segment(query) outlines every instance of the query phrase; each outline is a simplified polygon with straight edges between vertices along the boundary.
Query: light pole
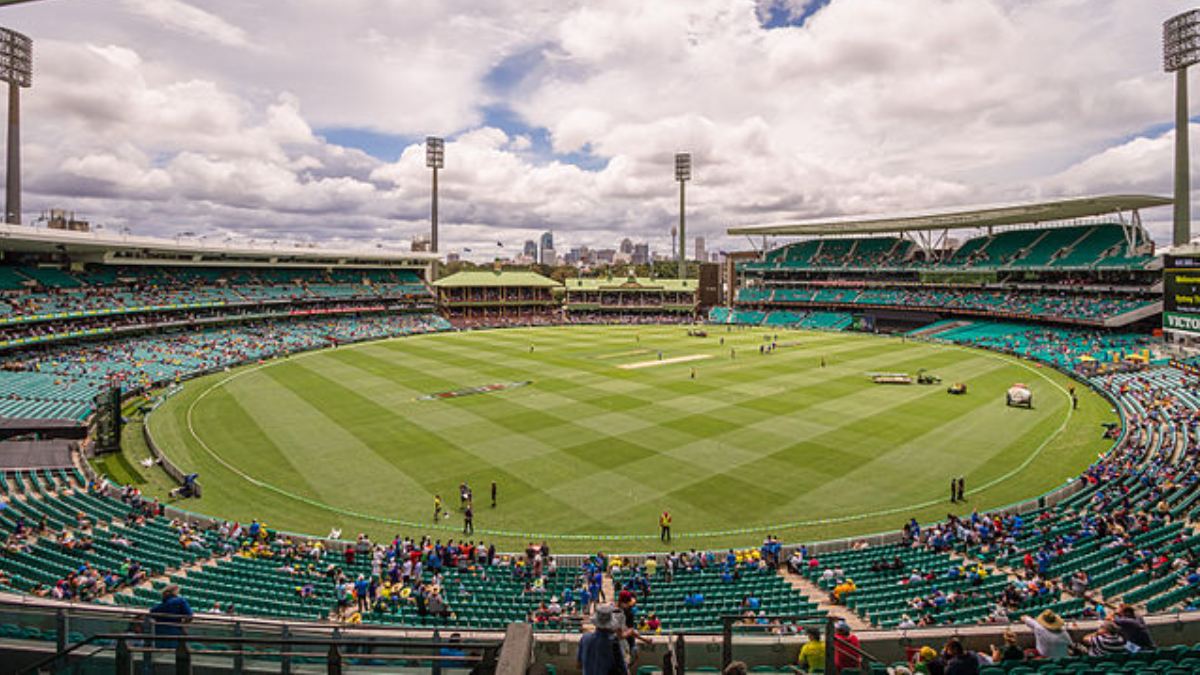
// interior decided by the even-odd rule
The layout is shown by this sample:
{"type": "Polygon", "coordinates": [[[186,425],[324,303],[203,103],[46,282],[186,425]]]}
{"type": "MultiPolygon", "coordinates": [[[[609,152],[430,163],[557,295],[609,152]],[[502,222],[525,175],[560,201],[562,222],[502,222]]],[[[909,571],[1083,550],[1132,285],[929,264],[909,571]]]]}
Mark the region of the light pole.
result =
{"type": "Polygon", "coordinates": [[[678,279],[686,279],[685,191],[685,183],[691,179],[692,161],[690,153],[675,153],[675,178],[679,183],[679,194],[678,259],[678,279]]]}
{"type": "Polygon", "coordinates": [[[1200,10],[1191,10],[1171,18],[1163,23],[1163,59],[1165,72],[1175,72],[1176,82],[1174,194],[1173,243],[1176,247],[1190,241],[1190,163],[1189,159],[1187,75],[1188,67],[1200,61],[1200,10]]]}
{"type": "Polygon", "coordinates": [[[438,253],[438,170],[444,167],[444,139],[431,136],[426,138],[426,166],[432,169],[431,231],[430,250],[434,253],[438,253]]]}
{"type": "Polygon", "coordinates": [[[32,65],[32,40],[19,32],[0,27],[0,80],[9,84],[8,99],[7,157],[5,223],[20,224],[21,218],[20,104],[19,89],[31,87],[32,65]]]}

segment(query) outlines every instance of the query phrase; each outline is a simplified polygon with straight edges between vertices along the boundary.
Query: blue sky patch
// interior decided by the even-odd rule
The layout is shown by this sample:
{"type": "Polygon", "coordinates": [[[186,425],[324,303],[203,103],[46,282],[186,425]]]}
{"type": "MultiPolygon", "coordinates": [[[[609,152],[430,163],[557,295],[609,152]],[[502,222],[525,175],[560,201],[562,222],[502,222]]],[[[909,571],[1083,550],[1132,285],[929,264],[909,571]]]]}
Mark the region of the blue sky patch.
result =
{"type": "Polygon", "coordinates": [[[316,134],[324,138],[330,143],[344,147],[358,149],[375,158],[387,162],[394,162],[399,158],[404,148],[423,139],[403,135],[391,134],[356,128],[326,128],[315,130],[316,134]]]}

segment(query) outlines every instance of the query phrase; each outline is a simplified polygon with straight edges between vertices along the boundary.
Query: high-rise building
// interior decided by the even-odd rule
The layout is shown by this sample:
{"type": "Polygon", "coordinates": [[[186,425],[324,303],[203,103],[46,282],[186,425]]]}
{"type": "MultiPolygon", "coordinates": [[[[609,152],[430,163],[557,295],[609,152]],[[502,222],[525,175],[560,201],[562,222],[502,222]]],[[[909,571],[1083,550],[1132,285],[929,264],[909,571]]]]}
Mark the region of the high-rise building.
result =
{"type": "Polygon", "coordinates": [[[531,260],[536,260],[538,255],[538,243],[534,240],[526,240],[523,249],[523,255],[527,257],[531,260]]]}
{"type": "Polygon", "coordinates": [[[551,232],[547,231],[542,234],[540,238],[540,249],[539,262],[544,265],[552,266],[557,263],[557,257],[554,247],[553,236],[551,232]]]}
{"type": "Polygon", "coordinates": [[[649,245],[645,243],[641,243],[634,245],[631,257],[631,262],[634,264],[646,264],[650,262],[650,256],[649,245]]]}
{"type": "Polygon", "coordinates": [[[624,238],[620,243],[619,249],[620,253],[628,255],[632,254],[634,249],[634,245],[630,238],[624,238]]]}
{"type": "Polygon", "coordinates": [[[704,236],[697,236],[694,241],[695,251],[694,257],[696,261],[703,262],[707,260],[706,251],[706,241],[704,236]]]}

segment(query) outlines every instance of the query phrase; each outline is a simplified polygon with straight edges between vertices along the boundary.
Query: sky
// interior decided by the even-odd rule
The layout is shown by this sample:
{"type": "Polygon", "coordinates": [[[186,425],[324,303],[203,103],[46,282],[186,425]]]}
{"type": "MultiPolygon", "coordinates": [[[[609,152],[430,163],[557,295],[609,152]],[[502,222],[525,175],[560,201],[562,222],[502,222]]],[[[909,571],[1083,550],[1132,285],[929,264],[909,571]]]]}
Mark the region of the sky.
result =
{"type": "MultiPolygon", "coordinates": [[[[559,247],[613,248],[624,236],[667,250],[679,207],[672,154],[691,151],[695,174],[687,189],[689,235],[707,236],[709,251],[746,249],[751,242],[723,234],[732,225],[1094,194],[1171,191],[1173,78],[1161,69],[1161,21],[1193,5],[1172,0],[662,0],[45,0],[0,9],[0,24],[34,38],[34,86],[22,93],[25,220],[30,223],[49,208],[65,208],[107,229],[166,236],[188,233],[208,239],[314,242],[402,247],[428,232],[430,177],[424,162],[424,137],[446,137],[445,166],[440,175],[441,248],[480,258],[518,253],[525,240],[552,229],[559,247]]],[[[1170,208],[1142,214],[1156,240],[1168,240],[1170,208]]]]}

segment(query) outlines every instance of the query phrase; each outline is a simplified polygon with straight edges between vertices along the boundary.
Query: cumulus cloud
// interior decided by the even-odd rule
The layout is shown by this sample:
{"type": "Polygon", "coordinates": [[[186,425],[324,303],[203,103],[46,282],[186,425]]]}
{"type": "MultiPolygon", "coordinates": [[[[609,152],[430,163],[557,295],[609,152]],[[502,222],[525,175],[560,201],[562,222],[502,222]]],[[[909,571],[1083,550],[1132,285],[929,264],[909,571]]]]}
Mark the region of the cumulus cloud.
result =
{"type": "Polygon", "coordinates": [[[240,28],[231,24],[217,16],[180,0],[124,0],[124,4],[130,11],[152,20],[163,26],[214,41],[225,45],[241,47],[248,44],[245,32],[240,28]]]}

